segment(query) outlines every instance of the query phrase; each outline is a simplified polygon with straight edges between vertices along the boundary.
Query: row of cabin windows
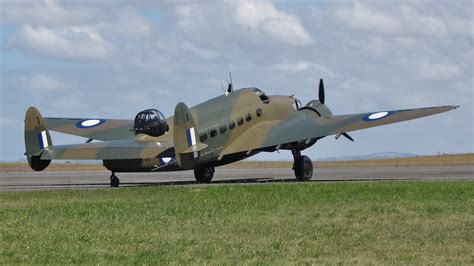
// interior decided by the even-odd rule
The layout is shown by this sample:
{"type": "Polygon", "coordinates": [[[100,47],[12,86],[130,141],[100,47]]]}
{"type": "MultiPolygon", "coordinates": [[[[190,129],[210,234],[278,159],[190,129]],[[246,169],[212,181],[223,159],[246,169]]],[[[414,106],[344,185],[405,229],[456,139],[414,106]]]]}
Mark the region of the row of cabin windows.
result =
{"type": "MultiPolygon", "coordinates": [[[[227,130],[227,129],[232,130],[236,128],[236,125],[241,126],[244,124],[244,118],[240,117],[235,120],[237,121],[232,121],[227,125],[220,125],[219,130],[220,134],[224,134],[227,130]]],[[[200,138],[201,142],[203,142],[207,140],[208,136],[207,132],[203,132],[200,134],[200,138]]],[[[212,139],[218,135],[217,128],[216,130],[215,128],[211,130],[209,134],[212,139]]],[[[263,110],[260,108],[256,110],[256,116],[260,118],[263,114],[263,110]]],[[[245,117],[245,121],[249,123],[252,119],[251,113],[248,113],[245,117]]]]}

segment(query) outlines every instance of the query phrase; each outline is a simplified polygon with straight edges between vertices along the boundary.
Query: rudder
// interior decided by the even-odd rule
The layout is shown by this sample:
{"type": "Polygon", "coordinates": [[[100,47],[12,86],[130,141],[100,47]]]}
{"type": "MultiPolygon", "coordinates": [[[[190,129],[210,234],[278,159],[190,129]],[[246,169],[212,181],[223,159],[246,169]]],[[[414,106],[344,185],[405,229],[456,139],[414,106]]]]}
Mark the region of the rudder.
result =
{"type": "Polygon", "coordinates": [[[25,118],[25,147],[26,151],[25,155],[27,156],[28,162],[31,168],[36,171],[41,171],[47,168],[51,161],[52,160],[41,160],[41,154],[43,150],[47,149],[52,146],[52,142],[50,134],[46,123],[39,111],[34,107],[29,107],[26,113],[25,118]]]}

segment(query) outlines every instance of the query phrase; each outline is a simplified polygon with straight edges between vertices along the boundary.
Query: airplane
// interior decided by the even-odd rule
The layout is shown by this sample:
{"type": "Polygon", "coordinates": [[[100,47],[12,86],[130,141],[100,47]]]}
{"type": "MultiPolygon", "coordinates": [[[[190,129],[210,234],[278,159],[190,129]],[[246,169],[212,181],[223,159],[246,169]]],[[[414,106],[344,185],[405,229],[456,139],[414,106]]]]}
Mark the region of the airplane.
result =
{"type": "Polygon", "coordinates": [[[319,99],[309,101],[304,107],[299,100],[293,96],[268,96],[260,89],[253,87],[234,90],[231,80],[224,94],[190,108],[183,102],[177,104],[174,111],[174,116],[167,118],[157,109],[149,109],[139,112],[133,120],[93,118],[57,118],[43,117],[35,107],[29,107],[25,116],[25,140],[26,154],[30,167],[35,171],[41,171],[47,168],[52,160],[102,160],[105,168],[111,171],[110,182],[111,187],[118,187],[120,182],[115,173],[124,172],[159,172],[189,170],[194,170],[195,179],[201,183],[211,183],[216,167],[236,162],[250,157],[262,152],[273,152],[283,150],[291,150],[294,160],[293,169],[297,181],[309,181],[313,175],[313,165],[310,158],[300,153],[313,145],[320,139],[333,135],[338,139],[342,136],[354,142],[348,132],[429,116],[459,108],[459,106],[443,106],[404,110],[382,111],[343,115],[333,115],[331,109],[326,105],[324,84],[322,78],[319,83],[319,99]],[[50,131],[59,132],[87,138],[85,143],[66,145],[53,145],[50,131]]]}

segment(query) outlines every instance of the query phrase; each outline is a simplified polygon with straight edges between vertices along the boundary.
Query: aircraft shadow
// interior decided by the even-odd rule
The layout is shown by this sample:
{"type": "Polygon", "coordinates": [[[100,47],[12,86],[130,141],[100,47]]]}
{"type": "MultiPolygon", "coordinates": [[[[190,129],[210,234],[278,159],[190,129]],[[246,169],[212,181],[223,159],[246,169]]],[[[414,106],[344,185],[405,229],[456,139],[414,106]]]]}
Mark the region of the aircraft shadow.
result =
{"type": "MultiPolygon", "coordinates": [[[[208,184],[195,181],[168,181],[146,182],[125,182],[120,184],[120,187],[149,187],[172,186],[185,186],[200,185],[207,186],[231,184],[268,184],[285,183],[289,184],[292,183],[328,183],[351,182],[363,182],[386,181],[408,180],[412,180],[414,179],[400,178],[370,178],[352,179],[348,178],[334,179],[318,179],[307,181],[299,181],[293,178],[282,179],[264,178],[242,178],[244,179],[217,180],[208,184]]],[[[64,188],[106,188],[111,185],[108,183],[69,183],[47,184],[17,184],[7,185],[6,188],[10,190],[17,190],[32,189],[30,190],[53,188],[51,189],[64,188]]]]}

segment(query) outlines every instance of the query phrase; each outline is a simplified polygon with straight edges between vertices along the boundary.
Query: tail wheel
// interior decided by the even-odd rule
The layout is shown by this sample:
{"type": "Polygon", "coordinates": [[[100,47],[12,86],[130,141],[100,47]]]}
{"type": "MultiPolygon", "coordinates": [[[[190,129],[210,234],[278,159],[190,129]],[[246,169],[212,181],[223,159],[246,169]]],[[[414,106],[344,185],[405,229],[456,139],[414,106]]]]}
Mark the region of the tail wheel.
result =
{"type": "Polygon", "coordinates": [[[300,156],[295,159],[294,166],[294,172],[297,180],[300,181],[307,181],[311,179],[313,174],[313,166],[312,162],[310,158],[306,156],[300,156]]]}
{"type": "Polygon", "coordinates": [[[195,179],[199,182],[204,183],[211,183],[211,181],[214,175],[215,170],[214,167],[206,167],[204,168],[199,168],[194,170],[195,179]]]}

